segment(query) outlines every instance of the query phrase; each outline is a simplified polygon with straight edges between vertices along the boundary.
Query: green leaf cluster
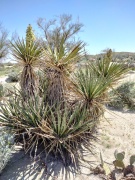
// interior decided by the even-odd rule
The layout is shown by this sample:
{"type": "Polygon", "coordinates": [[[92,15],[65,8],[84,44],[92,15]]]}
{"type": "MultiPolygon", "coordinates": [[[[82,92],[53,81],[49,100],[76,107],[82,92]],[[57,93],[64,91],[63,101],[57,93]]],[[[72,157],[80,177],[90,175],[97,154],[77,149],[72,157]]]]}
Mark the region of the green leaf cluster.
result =
{"type": "Polygon", "coordinates": [[[72,109],[65,105],[63,110],[60,105],[54,110],[54,108],[49,106],[44,106],[44,100],[36,96],[35,99],[29,99],[26,104],[24,101],[20,102],[20,96],[18,95],[10,100],[7,104],[2,106],[0,111],[3,113],[0,116],[0,121],[3,126],[13,127],[12,128],[16,135],[16,138],[22,136],[24,145],[25,145],[27,141],[27,145],[24,147],[26,152],[32,152],[39,143],[40,146],[40,143],[44,145],[44,149],[46,153],[46,159],[49,154],[53,154],[61,159],[65,165],[70,161],[73,163],[77,164],[82,149],[88,148],[92,146],[90,140],[91,139],[95,139],[93,132],[95,125],[94,120],[90,117],[86,108],[82,109],[79,105],[72,109]],[[67,154],[67,156],[64,155],[67,154]]]}

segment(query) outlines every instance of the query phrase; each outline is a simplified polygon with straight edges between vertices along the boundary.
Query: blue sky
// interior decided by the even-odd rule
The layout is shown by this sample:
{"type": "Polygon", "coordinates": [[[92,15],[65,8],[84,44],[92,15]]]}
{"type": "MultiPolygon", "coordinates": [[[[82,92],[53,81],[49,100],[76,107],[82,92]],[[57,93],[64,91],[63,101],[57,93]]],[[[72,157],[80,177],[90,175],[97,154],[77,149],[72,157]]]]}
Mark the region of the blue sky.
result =
{"type": "Polygon", "coordinates": [[[10,35],[16,31],[21,37],[25,35],[26,29],[29,23],[32,25],[34,30],[37,31],[37,26],[36,22],[38,18],[42,17],[48,20],[53,18],[64,13],[66,14],[70,14],[73,16],[73,20],[75,20],[79,17],[80,22],[84,24],[82,31],[78,35],[81,39],[87,43],[87,49],[90,54],[96,54],[107,48],[111,48],[116,51],[126,51],[135,52],[135,0],[0,0],[0,21],[5,28],[9,31],[10,35]]]}

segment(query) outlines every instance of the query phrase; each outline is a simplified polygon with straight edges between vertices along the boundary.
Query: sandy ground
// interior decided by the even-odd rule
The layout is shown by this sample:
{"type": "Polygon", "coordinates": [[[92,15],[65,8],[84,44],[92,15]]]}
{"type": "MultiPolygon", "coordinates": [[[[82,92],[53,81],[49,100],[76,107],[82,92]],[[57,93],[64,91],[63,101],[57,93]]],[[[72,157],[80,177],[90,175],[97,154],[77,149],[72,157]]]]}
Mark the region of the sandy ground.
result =
{"type": "Polygon", "coordinates": [[[8,76],[1,76],[0,79],[0,83],[4,83],[5,85],[6,81],[6,78],[7,80],[8,76]]]}
{"type": "MultiPolygon", "coordinates": [[[[113,169],[112,161],[114,160],[114,152],[117,148],[118,151],[125,151],[125,163],[128,164],[129,162],[129,157],[135,153],[135,112],[115,111],[117,110],[106,109],[105,118],[101,121],[98,132],[99,134],[99,141],[95,143],[96,147],[95,150],[96,154],[95,156],[89,155],[85,155],[85,159],[89,161],[94,161],[95,165],[100,163],[100,157],[99,155],[102,151],[103,158],[106,163],[113,169]]],[[[42,156],[40,164],[38,160],[34,161],[27,155],[25,155],[23,151],[16,147],[16,151],[13,156],[11,160],[3,171],[0,176],[0,180],[57,180],[63,180],[61,179],[70,180],[85,180],[83,179],[92,180],[97,180],[102,179],[97,176],[92,175],[90,169],[90,165],[85,163],[83,165],[81,168],[80,173],[76,174],[71,167],[65,170],[61,163],[56,161],[52,164],[51,162],[47,164],[47,172],[45,169],[44,159],[42,156]]],[[[130,73],[121,81],[135,81],[135,73],[130,73]]]]}

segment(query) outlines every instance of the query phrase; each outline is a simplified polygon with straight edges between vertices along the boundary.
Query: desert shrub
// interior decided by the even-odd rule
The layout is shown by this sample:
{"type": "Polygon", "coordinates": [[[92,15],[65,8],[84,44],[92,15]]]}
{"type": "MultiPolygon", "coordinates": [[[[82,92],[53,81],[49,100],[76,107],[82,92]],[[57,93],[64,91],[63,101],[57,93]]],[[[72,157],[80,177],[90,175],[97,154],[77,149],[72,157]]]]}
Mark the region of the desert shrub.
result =
{"type": "Polygon", "coordinates": [[[15,72],[10,72],[12,73],[8,74],[7,82],[18,82],[19,80],[19,74],[15,72]]]}
{"type": "Polygon", "coordinates": [[[133,82],[127,82],[119,86],[115,89],[114,88],[111,92],[110,90],[109,97],[109,103],[108,105],[115,108],[120,109],[127,109],[134,110],[135,108],[135,83],[133,82]]]}
{"type": "Polygon", "coordinates": [[[1,128],[0,131],[1,129],[0,134],[0,174],[2,171],[3,170],[10,159],[12,155],[14,148],[14,138],[12,133],[8,130],[4,128],[1,128]]]}
{"type": "Polygon", "coordinates": [[[99,76],[88,66],[86,66],[86,68],[82,70],[83,69],[79,69],[77,73],[75,73],[75,80],[74,82],[76,93],[77,94],[79,99],[77,102],[77,103],[81,102],[79,103],[83,106],[81,107],[86,107],[89,111],[91,115],[92,116],[97,118],[95,119],[99,119],[102,114],[103,116],[104,111],[104,107],[103,109],[104,104],[107,99],[107,91],[112,81],[111,79],[100,76],[99,76]]]}

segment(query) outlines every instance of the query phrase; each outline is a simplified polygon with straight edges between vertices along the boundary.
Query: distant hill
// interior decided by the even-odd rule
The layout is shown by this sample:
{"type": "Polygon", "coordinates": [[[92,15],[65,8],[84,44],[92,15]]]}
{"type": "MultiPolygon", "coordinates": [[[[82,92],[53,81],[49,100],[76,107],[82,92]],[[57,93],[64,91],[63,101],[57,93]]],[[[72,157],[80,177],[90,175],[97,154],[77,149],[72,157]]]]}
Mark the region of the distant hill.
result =
{"type": "MultiPolygon", "coordinates": [[[[113,52],[113,61],[122,62],[124,62],[131,65],[133,64],[134,68],[135,66],[135,52],[113,52]]],[[[85,56],[81,59],[82,60],[77,62],[80,64],[84,64],[90,60],[93,61],[100,58],[101,57],[103,57],[104,53],[99,53],[101,54],[93,55],[89,55],[85,56]]],[[[17,63],[9,62],[4,62],[3,60],[3,64],[7,66],[15,66],[16,64],[17,63]]],[[[1,66],[2,66],[1,62],[0,65],[1,66]]]]}
{"type": "MultiPolygon", "coordinates": [[[[113,60],[116,61],[122,61],[120,60],[125,61],[135,62],[135,53],[131,52],[113,52],[113,60]]],[[[87,56],[82,58],[82,61],[93,60],[95,60],[103,56],[105,54],[103,53],[95,55],[87,55],[87,56]]]]}
{"type": "Polygon", "coordinates": [[[135,60],[135,53],[131,52],[115,52],[114,54],[114,58],[121,59],[121,60],[126,58],[133,59],[135,60]]]}

